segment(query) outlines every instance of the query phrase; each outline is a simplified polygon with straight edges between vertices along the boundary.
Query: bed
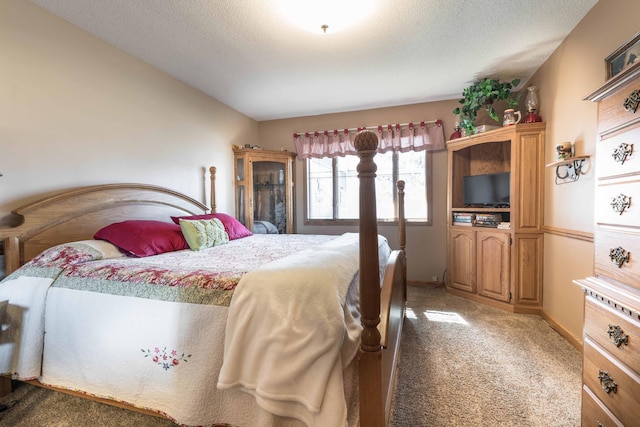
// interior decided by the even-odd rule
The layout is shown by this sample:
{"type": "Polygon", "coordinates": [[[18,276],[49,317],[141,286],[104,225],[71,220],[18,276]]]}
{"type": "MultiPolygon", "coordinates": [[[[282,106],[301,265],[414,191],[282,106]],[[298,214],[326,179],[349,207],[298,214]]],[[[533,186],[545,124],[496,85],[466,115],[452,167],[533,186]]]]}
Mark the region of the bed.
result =
{"type": "Polygon", "coordinates": [[[406,298],[406,277],[403,182],[399,182],[399,249],[393,251],[377,232],[374,178],[377,135],[364,130],[354,141],[360,157],[360,232],[334,236],[256,234],[239,236],[245,232],[224,213],[215,213],[215,168],[211,168],[211,210],[200,202],[173,191],[151,185],[109,184],[72,189],[14,210],[24,220],[19,226],[1,230],[7,276],[0,286],[0,300],[8,300],[0,337],[0,374],[17,379],[171,419],[181,425],[340,426],[387,426],[391,409],[406,298]],[[147,235],[125,227],[125,245],[109,234],[114,224],[152,225],[153,243],[146,242],[147,235]],[[178,226],[188,244],[156,242],[158,234],[175,232],[178,226]],[[123,256],[123,247],[138,256],[123,256]]]}

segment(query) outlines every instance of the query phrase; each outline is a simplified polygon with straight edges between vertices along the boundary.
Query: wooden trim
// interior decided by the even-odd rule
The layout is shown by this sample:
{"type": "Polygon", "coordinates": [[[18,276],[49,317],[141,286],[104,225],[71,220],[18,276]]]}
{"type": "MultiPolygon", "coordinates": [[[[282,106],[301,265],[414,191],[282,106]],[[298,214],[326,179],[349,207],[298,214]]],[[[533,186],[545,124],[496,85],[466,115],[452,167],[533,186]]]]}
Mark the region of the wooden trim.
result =
{"type": "Polygon", "coordinates": [[[125,409],[160,418],[169,419],[168,417],[158,412],[148,409],[137,407],[127,403],[105,398],[102,398],[97,396],[57,387],[44,384],[36,380],[24,380],[23,382],[43,388],[93,401],[125,409]]]}
{"type": "Polygon", "coordinates": [[[549,324],[549,326],[557,332],[579,351],[582,352],[583,348],[583,343],[582,339],[574,335],[551,316],[548,312],[543,309],[539,315],[549,324]]]}
{"type": "Polygon", "coordinates": [[[585,232],[574,230],[562,228],[547,226],[543,226],[543,232],[546,233],[559,236],[594,243],[594,234],[590,232],[585,232]]]}
{"type": "Polygon", "coordinates": [[[586,100],[597,102],[605,98],[613,93],[618,89],[635,78],[640,74],[640,67],[635,66],[615,76],[606,82],[599,88],[584,98],[586,100]]]}
{"type": "Polygon", "coordinates": [[[444,286],[444,282],[434,281],[407,281],[407,286],[421,287],[426,288],[437,288],[443,286],[444,286]]]}

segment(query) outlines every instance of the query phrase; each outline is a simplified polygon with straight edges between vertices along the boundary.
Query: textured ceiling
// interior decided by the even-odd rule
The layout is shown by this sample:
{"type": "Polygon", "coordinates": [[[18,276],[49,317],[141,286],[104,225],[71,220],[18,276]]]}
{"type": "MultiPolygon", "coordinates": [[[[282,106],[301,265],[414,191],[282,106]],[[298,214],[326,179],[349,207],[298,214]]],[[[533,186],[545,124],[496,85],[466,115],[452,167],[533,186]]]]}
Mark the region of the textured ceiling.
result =
{"type": "Polygon", "coordinates": [[[30,0],[35,4],[251,117],[259,121],[459,98],[464,87],[480,77],[496,77],[505,81],[520,77],[523,85],[594,5],[596,0],[373,0],[379,6],[366,19],[341,32],[322,34],[306,32],[283,18],[275,6],[276,0],[30,0]]]}

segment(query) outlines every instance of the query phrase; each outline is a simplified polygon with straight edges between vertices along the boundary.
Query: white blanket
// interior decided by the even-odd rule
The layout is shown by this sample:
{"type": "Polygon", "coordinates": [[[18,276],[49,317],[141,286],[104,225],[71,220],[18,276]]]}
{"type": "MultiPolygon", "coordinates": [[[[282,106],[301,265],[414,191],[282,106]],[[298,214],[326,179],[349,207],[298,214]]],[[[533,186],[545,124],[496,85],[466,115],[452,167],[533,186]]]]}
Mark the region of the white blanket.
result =
{"type": "Polygon", "coordinates": [[[218,381],[218,388],[227,389],[236,387],[255,395],[259,405],[270,412],[299,419],[309,426],[340,426],[346,424],[346,409],[342,381],[342,369],[357,353],[361,325],[357,311],[345,303],[347,291],[357,273],[359,265],[359,234],[346,234],[323,245],[271,263],[244,276],[236,288],[229,310],[225,338],[224,361],[218,381]]]}
{"type": "Polygon", "coordinates": [[[22,276],[6,281],[0,287],[0,301],[9,301],[0,317],[1,324],[0,339],[0,373],[6,374],[10,373],[15,377],[21,379],[36,379],[40,374],[41,360],[43,347],[44,327],[45,298],[48,290],[54,279],[49,278],[30,277],[22,276]]]}

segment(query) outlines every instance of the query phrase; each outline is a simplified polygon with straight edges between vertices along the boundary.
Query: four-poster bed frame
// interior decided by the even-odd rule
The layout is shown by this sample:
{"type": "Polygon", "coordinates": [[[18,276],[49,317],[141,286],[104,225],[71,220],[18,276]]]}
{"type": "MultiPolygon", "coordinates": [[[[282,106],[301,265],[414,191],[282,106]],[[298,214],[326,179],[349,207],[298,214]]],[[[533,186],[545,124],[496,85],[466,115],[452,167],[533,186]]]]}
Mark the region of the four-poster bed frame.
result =
{"type": "MultiPolygon", "coordinates": [[[[374,427],[387,425],[391,410],[406,299],[406,277],[404,203],[404,182],[398,182],[399,196],[398,216],[400,249],[392,252],[382,285],[379,278],[378,249],[375,186],[374,182],[376,166],[373,160],[378,142],[376,133],[364,130],[356,136],[355,143],[360,159],[358,169],[360,181],[360,308],[363,327],[359,357],[359,409],[361,426],[374,427]]],[[[168,189],[146,184],[106,184],[72,189],[18,208],[12,212],[22,218],[22,223],[16,227],[0,228],[0,239],[4,244],[5,263],[7,276],[46,249],[62,243],[93,238],[96,231],[111,223],[134,219],[167,221],[171,215],[194,215],[209,212],[207,206],[192,198],[168,189]]],[[[215,167],[211,167],[211,211],[216,211],[215,186],[215,167]]],[[[130,407],[126,404],[98,398],[94,399],[117,406],[130,407]]],[[[5,393],[10,389],[9,377],[2,377],[5,393]]],[[[92,398],[83,394],[71,392],[76,395],[92,398]]],[[[137,408],[129,407],[137,411],[148,412],[137,408]]],[[[39,385],[35,380],[30,382],[39,385]]]]}

